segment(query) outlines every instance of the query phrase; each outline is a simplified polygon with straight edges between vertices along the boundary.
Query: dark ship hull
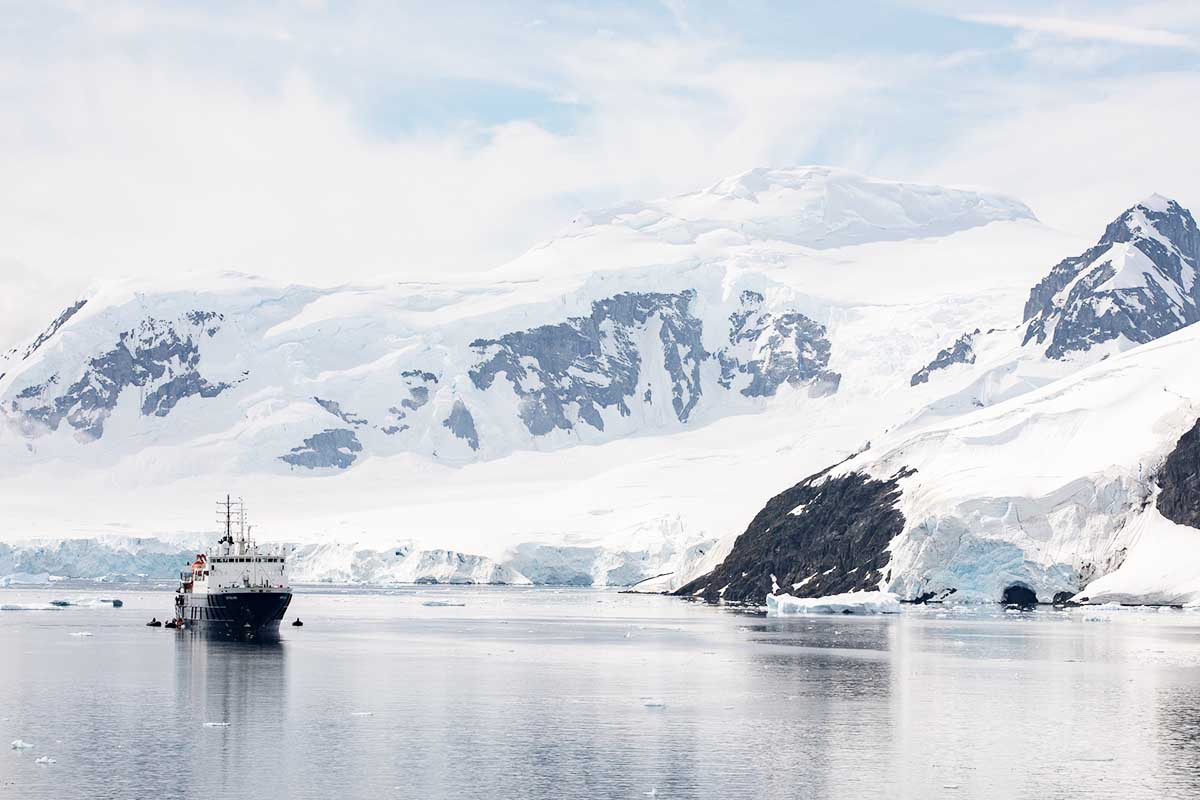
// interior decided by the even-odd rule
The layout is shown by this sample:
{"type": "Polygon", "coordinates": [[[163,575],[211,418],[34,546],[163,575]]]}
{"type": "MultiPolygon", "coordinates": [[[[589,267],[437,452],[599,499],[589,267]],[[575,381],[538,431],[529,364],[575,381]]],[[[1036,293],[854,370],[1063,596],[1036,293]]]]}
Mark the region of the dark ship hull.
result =
{"type": "Polygon", "coordinates": [[[225,638],[258,639],[278,637],[280,623],[284,617],[292,596],[290,591],[248,591],[239,592],[196,593],[182,592],[176,595],[176,615],[185,629],[225,638]]]}

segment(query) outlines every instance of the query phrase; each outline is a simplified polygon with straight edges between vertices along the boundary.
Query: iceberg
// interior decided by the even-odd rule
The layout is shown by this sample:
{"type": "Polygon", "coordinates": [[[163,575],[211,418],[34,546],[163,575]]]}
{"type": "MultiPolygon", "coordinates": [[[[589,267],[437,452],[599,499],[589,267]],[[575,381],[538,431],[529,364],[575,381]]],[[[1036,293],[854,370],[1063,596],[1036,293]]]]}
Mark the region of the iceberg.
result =
{"type": "Polygon", "coordinates": [[[14,750],[21,750],[34,748],[33,745],[20,739],[12,740],[10,747],[14,750]]]}
{"type": "Polygon", "coordinates": [[[798,598],[787,594],[771,595],[766,598],[768,616],[776,616],[818,614],[890,614],[900,613],[901,609],[898,596],[890,592],[876,591],[864,591],[838,594],[814,598],[798,598]]]}
{"type": "Polygon", "coordinates": [[[37,573],[17,572],[11,574],[0,576],[0,586],[5,587],[27,585],[45,585],[51,583],[51,575],[48,573],[37,573]]]}

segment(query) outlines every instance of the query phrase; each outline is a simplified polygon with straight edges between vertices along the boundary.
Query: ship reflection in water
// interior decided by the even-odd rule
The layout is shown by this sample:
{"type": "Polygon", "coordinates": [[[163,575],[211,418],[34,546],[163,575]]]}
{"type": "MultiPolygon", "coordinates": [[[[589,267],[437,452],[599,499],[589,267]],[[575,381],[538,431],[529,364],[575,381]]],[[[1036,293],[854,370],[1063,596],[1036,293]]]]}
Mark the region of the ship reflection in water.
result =
{"type": "Polygon", "coordinates": [[[175,634],[175,684],[177,709],[185,710],[190,725],[203,729],[204,736],[194,737],[185,769],[199,785],[209,786],[216,797],[245,793],[248,783],[242,771],[252,767],[256,774],[253,785],[268,797],[287,797],[287,781],[279,770],[279,743],[286,740],[288,692],[287,647],[279,640],[244,642],[184,632],[175,634]]]}
{"type": "MultiPolygon", "coordinates": [[[[1199,797],[1200,614],[1040,610],[1027,614],[914,607],[890,617],[764,618],[666,599],[586,590],[415,587],[374,594],[331,590],[296,595],[307,625],[282,630],[282,642],[238,642],[143,626],[169,592],[129,592],[125,609],[76,607],[48,612],[0,612],[0,741],[30,741],[36,748],[0,757],[0,795],[39,800],[80,797],[221,797],[454,798],[752,797],[756,798],[1115,797],[1199,797]]],[[[55,599],[45,591],[6,595],[14,604],[55,599]]]]}

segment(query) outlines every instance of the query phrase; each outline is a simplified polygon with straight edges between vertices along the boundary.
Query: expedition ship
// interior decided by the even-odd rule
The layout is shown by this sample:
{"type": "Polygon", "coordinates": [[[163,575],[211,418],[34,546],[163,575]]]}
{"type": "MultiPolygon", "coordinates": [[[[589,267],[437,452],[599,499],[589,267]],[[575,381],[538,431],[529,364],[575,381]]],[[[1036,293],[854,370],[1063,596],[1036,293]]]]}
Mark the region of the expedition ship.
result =
{"type": "Polygon", "coordinates": [[[266,553],[249,537],[244,506],[241,500],[234,501],[228,496],[219,506],[224,532],[213,554],[199,553],[189,569],[181,573],[181,581],[175,599],[175,626],[227,637],[254,639],[275,637],[291,599],[291,590],[288,583],[285,558],[282,552],[266,553]]]}

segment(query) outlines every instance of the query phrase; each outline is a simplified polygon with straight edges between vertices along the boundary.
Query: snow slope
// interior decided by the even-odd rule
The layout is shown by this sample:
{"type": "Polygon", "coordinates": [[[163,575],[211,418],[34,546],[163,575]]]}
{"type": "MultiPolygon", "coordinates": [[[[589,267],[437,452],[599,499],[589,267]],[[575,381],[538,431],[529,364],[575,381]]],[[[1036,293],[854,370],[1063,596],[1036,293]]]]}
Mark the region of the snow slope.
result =
{"type": "Polygon", "coordinates": [[[1140,581],[1147,563],[1170,564],[1200,577],[1200,551],[1181,550],[1166,558],[1133,557],[1162,529],[1154,506],[1155,472],[1182,434],[1200,418],[1200,381],[1193,371],[1179,367],[1200,357],[1200,329],[1193,326],[1105,361],[1047,387],[885,447],[870,460],[846,464],[845,469],[863,468],[880,476],[902,461],[917,473],[904,480],[900,509],[908,522],[904,533],[891,544],[892,576],[887,585],[906,596],[954,588],[964,595],[996,600],[1007,584],[1025,584],[1047,599],[1059,591],[1081,592],[1095,600],[1118,593],[1148,601],[1159,599],[1153,582],[1140,581]]]}
{"type": "MultiPolygon", "coordinates": [[[[952,596],[957,600],[997,601],[1008,586],[1026,586],[1046,602],[1061,593],[1103,602],[1200,602],[1200,530],[1165,521],[1156,506],[1160,468],[1183,434],[1200,419],[1200,374],[1180,367],[1200,359],[1200,326],[1191,326],[1013,399],[911,433],[898,430],[865,451],[812,480],[817,491],[848,475],[893,483],[900,489],[894,505],[903,517],[903,529],[886,544],[885,566],[858,588],[883,589],[909,599],[952,596]]],[[[855,556],[864,563],[876,553],[863,550],[855,556]]]]}
{"type": "MultiPolygon", "coordinates": [[[[493,272],[454,282],[325,288],[274,285],[245,274],[107,285],[62,301],[63,312],[9,354],[0,368],[0,488],[6,499],[5,541],[20,537],[170,536],[203,528],[207,498],[232,489],[252,501],[262,539],[383,551],[395,541],[410,541],[416,550],[470,553],[535,579],[549,574],[616,584],[652,578],[665,589],[710,564],[771,487],[845,456],[947,393],[941,374],[914,388],[909,378],[966,329],[1017,329],[1024,297],[1050,264],[1083,244],[1042,227],[1021,203],[988,194],[874,180],[827,168],[752,171],[694,194],[584,216],[566,233],[493,272]]],[[[355,574],[340,550],[337,574],[355,574]]]]}
{"type": "Polygon", "coordinates": [[[1200,560],[1187,532],[1200,505],[1200,487],[1184,453],[1170,470],[1163,465],[1200,418],[1200,382],[1187,366],[1200,359],[1200,329],[1191,324],[1200,236],[1189,212],[1158,196],[1131,207],[1107,228],[1101,241],[1080,256],[1063,260],[1030,292],[1023,324],[991,329],[982,325],[955,340],[909,380],[914,390],[945,391],[858,455],[810,477],[776,497],[759,512],[722,565],[682,590],[712,599],[760,600],[778,582],[810,595],[884,588],[910,600],[943,597],[996,601],[1012,585],[1032,589],[1045,601],[1060,595],[1142,602],[1195,602],[1200,560]],[[1170,483],[1172,521],[1162,517],[1159,490],[1170,483]]]}

